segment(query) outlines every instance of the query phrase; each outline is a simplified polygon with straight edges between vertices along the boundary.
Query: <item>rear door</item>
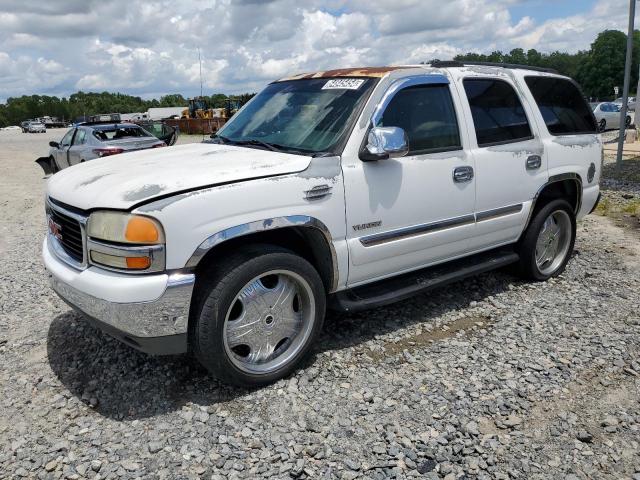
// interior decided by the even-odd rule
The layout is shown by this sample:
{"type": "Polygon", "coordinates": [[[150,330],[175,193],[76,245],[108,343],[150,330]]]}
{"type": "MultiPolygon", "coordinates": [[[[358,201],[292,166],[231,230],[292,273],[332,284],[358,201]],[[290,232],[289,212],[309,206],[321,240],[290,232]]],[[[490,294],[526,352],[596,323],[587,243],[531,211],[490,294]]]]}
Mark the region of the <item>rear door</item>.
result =
{"type": "Polygon", "coordinates": [[[578,202],[579,207],[578,218],[588,213],[598,197],[602,154],[602,144],[595,119],[577,84],[570,79],[554,76],[528,75],[523,78],[531,93],[532,101],[538,105],[538,116],[542,125],[541,134],[548,157],[550,182],[565,177],[577,176],[578,183],[582,190],[582,201],[578,202]]]}
{"type": "Polygon", "coordinates": [[[483,250],[516,241],[523,229],[532,200],[538,191],[548,181],[547,161],[543,144],[537,132],[533,111],[527,100],[520,95],[512,78],[507,76],[495,77],[480,76],[462,79],[462,89],[466,95],[467,116],[473,120],[473,130],[471,141],[471,151],[475,161],[477,175],[476,192],[476,228],[474,237],[470,240],[472,250],[483,250]]]}

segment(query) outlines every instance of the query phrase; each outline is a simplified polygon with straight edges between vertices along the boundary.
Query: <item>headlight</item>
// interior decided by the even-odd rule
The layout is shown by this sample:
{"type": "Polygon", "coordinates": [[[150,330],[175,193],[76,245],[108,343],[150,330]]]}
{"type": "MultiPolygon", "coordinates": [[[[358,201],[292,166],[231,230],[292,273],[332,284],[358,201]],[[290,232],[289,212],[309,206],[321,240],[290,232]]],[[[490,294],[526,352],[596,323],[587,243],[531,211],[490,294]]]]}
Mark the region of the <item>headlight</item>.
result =
{"type": "Polygon", "coordinates": [[[148,217],[121,212],[109,211],[99,211],[91,214],[88,221],[87,230],[88,236],[97,239],[112,242],[122,243],[143,244],[151,245],[164,243],[164,233],[160,223],[153,219],[148,217]]]}
{"type": "Polygon", "coordinates": [[[114,270],[132,271],[142,273],[162,271],[165,265],[165,257],[164,246],[165,238],[161,223],[149,217],[122,212],[110,211],[97,211],[90,215],[87,225],[87,247],[91,263],[114,270]]]}

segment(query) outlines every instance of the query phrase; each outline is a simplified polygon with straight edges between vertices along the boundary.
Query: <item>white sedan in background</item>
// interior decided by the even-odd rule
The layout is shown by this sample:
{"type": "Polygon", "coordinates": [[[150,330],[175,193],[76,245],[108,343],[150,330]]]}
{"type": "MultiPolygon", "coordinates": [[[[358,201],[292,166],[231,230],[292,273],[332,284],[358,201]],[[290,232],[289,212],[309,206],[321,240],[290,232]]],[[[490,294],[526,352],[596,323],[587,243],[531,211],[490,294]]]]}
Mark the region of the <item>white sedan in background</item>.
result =
{"type": "MultiPolygon", "coordinates": [[[[593,111],[600,131],[604,131],[608,129],[616,129],[620,127],[620,116],[621,106],[617,104],[609,102],[604,102],[596,105],[593,111]]],[[[631,125],[632,121],[631,115],[628,113],[626,117],[626,125],[627,127],[631,125]]]]}

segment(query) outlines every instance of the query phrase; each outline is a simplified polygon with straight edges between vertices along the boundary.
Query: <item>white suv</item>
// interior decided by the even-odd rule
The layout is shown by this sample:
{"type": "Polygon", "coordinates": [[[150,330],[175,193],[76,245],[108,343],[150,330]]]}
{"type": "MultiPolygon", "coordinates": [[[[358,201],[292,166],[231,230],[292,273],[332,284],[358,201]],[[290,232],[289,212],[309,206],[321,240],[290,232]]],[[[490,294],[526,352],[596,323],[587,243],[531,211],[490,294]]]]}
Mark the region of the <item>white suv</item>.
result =
{"type": "Polygon", "coordinates": [[[528,278],[541,281],[561,273],[572,253],[577,220],[590,213],[598,202],[602,147],[592,112],[573,80],[553,73],[509,65],[491,66],[443,62],[424,65],[334,70],[300,75],[273,82],[241,109],[214,138],[204,143],[130,153],[77,165],[58,173],[48,181],[46,207],[50,226],[42,250],[54,291],[101,328],[131,346],[153,354],[191,352],[212,372],[228,383],[258,386],[279,379],[294,370],[320,333],[327,305],[346,311],[382,306],[425,290],[512,263],[528,278]]]}

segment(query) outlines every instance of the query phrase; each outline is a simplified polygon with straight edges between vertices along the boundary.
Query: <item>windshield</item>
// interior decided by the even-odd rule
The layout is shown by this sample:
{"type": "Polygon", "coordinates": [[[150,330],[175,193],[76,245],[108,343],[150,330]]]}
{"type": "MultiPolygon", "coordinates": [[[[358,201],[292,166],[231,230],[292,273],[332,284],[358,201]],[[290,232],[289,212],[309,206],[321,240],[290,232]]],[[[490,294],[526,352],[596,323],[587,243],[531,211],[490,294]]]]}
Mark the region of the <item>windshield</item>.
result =
{"type": "Polygon", "coordinates": [[[332,151],[349,130],[374,84],[374,80],[370,78],[324,78],[278,82],[269,85],[226,124],[220,131],[216,138],[220,142],[261,145],[284,151],[294,151],[308,153],[336,153],[332,151]]]}

